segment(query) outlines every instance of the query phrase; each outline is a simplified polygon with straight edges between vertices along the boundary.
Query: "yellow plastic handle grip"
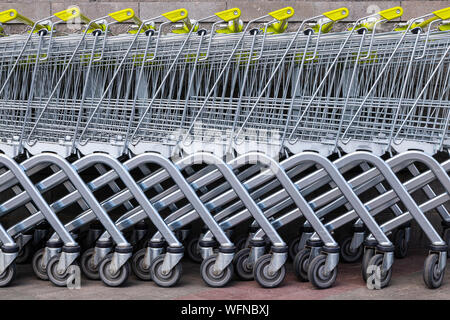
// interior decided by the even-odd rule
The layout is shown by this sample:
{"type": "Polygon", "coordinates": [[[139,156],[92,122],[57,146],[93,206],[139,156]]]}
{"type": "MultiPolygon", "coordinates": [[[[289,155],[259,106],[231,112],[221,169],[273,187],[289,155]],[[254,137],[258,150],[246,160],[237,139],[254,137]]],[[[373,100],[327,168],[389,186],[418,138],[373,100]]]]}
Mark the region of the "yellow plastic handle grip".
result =
{"type": "Polygon", "coordinates": [[[162,15],[170,21],[173,22],[177,22],[181,20],[186,19],[188,16],[188,12],[186,9],[182,8],[180,9],[179,9],[162,14],[162,15]]]}
{"type": "Polygon", "coordinates": [[[6,23],[16,19],[25,24],[32,26],[34,25],[34,22],[30,19],[26,17],[21,15],[14,9],[9,9],[0,13],[0,23],[6,23]]]}
{"type": "Polygon", "coordinates": [[[381,11],[380,10],[379,14],[381,17],[387,20],[392,20],[401,17],[403,14],[403,8],[399,6],[385,10],[381,11]]]}
{"type": "Polygon", "coordinates": [[[118,22],[124,22],[134,18],[135,16],[134,10],[130,8],[129,8],[122,10],[118,11],[108,14],[110,17],[118,22]]]}
{"type": "Polygon", "coordinates": [[[241,10],[238,8],[232,8],[227,10],[215,13],[215,15],[226,22],[228,22],[232,20],[237,19],[241,16],[241,10]]]}
{"type": "Polygon", "coordinates": [[[450,19],[450,7],[447,8],[438,10],[433,12],[434,15],[443,20],[446,20],[450,19]]]}
{"type": "Polygon", "coordinates": [[[341,8],[323,13],[323,15],[333,21],[338,21],[344,19],[349,16],[349,11],[347,8],[343,7],[341,8]]]}
{"type": "Polygon", "coordinates": [[[270,16],[279,21],[285,20],[288,19],[294,15],[294,9],[291,7],[286,7],[269,13],[270,16]]]}
{"type": "Polygon", "coordinates": [[[60,19],[66,22],[70,20],[74,19],[80,16],[80,9],[76,7],[72,7],[72,8],[67,9],[56,13],[53,15],[60,19]]]}

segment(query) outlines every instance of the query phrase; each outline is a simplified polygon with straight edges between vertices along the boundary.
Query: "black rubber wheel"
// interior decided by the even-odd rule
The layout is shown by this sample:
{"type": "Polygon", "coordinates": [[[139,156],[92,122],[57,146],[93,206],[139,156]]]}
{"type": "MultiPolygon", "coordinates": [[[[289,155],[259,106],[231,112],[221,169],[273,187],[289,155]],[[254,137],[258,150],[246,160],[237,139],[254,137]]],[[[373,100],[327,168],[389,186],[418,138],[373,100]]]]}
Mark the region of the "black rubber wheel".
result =
{"type": "Polygon", "coordinates": [[[16,266],[15,262],[12,262],[2,274],[0,274],[0,287],[5,287],[9,285],[15,278],[16,276],[16,266]]]}
{"type": "Polygon", "coordinates": [[[164,263],[165,254],[164,254],[157,257],[152,263],[150,267],[151,278],[158,286],[163,287],[173,287],[178,283],[181,278],[182,272],[182,266],[180,262],[172,268],[168,274],[163,274],[162,269],[163,261],[164,263]]]}
{"type": "Polygon", "coordinates": [[[423,278],[426,285],[429,289],[434,289],[439,288],[442,284],[444,279],[445,269],[441,272],[439,269],[439,254],[433,253],[426,258],[424,265],[423,278]]]}
{"type": "Polygon", "coordinates": [[[408,250],[408,243],[406,240],[405,235],[406,233],[404,229],[399,229],[395,232],[393,241],[394,243],[395,249],[394,254],[395,258],[402,259],[406,257],[408,250]]]}
{"type": "Polygon", "coordinates": [[[245,237],[240,237],[235,243],[236,250],[239,251],[245,248],[246,248],[247,236],[243,236],[245,237]]]}
{"type": "Polygon", "coordinates": [[[308,276],[309,280],[312,284],[314,286],[319,289],[326,289],[331,287],[335,283],[337,275],[337,266],[328,275],[324,275],[324,270],[326,262],[327,255],[323,254],[320,254],[310,261],[308,272],[308,276]]]}
{"type": "Polygon", "coordinates": [[[26,244],[25,246],[21,248],[18,255],[15,260],[15,263],[18,264],[22,264],[26,263],[29,259],[31,255],[31,244],[26,244]]]}
{"type": "Polygon", "coordinates": [[[388,270],[383,270],[382,268],[383,258],[383,254],[375,254],[370,260],[368,266],[370,272],[366,272],[369,280],[372,276],[376,277],[375,273],[377,272],[376,268],[380,268],[380,277],[382,277],[375,282],[379,290],[388,286],[391,280],[392,276],[392,267],[388,270]]]}
{"type": "Polygon", "coordinates": [[[351,245],[353,237],[348,237],[344,239],[344,240],[341,244],[340,256],[342,261],[346,263],[354,263],[360,260],[363,254],[364,249],[363,246],[359,246],[358,248],[354,249],[351,248],[351,245]]]}
{"type": "Polygon", "coordinates": [[[245,248],[238,251],[233,260],[234,268],[236,274],[240,280],[249,281],[254,279],[253,272],[253,267],[249,266],[247,262],[250,254],[250,248],[245,248]]]}
{"type": "Polygon", "coordinates": [[[149,265],[147,268],[144,265],[144,258],[147,250],[148,249],[144,248],[138,251],[133,255],[131,263],[131,267],[133,272],[138,279],[145,281],[151,281],[152,279],[149,265]]]}
{"type": "Polygon", "coordinates": [[[72,275],[68,272],[67,268],[63,273],[59,273],[57,269],[58,264],[60,260],[60,256],[59,254],[57,255],[52,257],[49,261],[47,267],[47,272],[49,280],[55,285],[59,287],[62,287],[67,286],[67,281],[70,275],[72,275]]]}
{"type": "Polygon", "coordinates": [[[259,258],[256,262],[254,266],[254,278],[262,287],[267,288],[274,288],[279,286],[283,282],[286,275],[286,270],[284,264],[275,274],[271,275],[269,273],[269,268],[270,262],[272,258],[272,254],[265,254],[259,258]]]}
{"type": "Polygon", "coordinates": [[[200,269],[201,271],[201,276],[204,282],[209,286],[217,288],[219,287],[223,287],[231,281],[233,273],[233,265],[229,264],[220,274],[214,274],[213,267],[215,263],[217,258],[217,254],[214,254],[202,261],[200,269]]]}
{"type": "Polygon", "coordinates": [[[302,282],[307,282],[309,281],[308,276],[309,260],[310,256],[310,249],[305,248],[301,250],[300,250],[295,257],[294,260],[293,264],[294,272],[298,279],[302,282]]]}
{"type": "Polygon", "coordinates": [[[444,229],[443,234],[443,239],[446,243],[448,247],[449,248],[447,252],[449,256],[450,254],[450,228],[446,228],[448,229],[444,229]]]}
{"type": "Polygon", "coordinates": [[[298,246],[300,241],[300,237],[297,237],[293,239],[288,243],[288,250],[289,248],[288,254],[289,252],[289,257],[293,262],[296,256],[299,251],[299,247],[298,246]]]}
{"type": "Polygon", "coordinates": [[[197,263],[201,263],[202,261],[203,260],[198,246],[199,238],[193,238],[191,239],[190,239],[187,245],[187,255],[193,262],[197,263]]]}
{"type": "Polygon", "coordinates": [[[367,272],[368,267],[371,259],[374,255],[375,251],[373,248],[366,248],[364,251],[362,262],[362,277],[365,283],[366,282],[367,282],[368,277],[367,272]]]}
{"type": "Polygon", "coordinates": [[[99,265],[95,266],[94,263],[95,248],[90,248],[84,252],[81,256],[81,268],[83,272],[84,275],[89,279],[94,280],[98,280],[100,279],[99,270],[99,265]]]}
{"type": "Polygon", "coordinates": [[[46,268],[42,265],[42,260],[45,252],[45,248],[41,248],[40,250],[36,251],[37,252],[33,255],[32,262],[32,267],[35,274],[39,279],[44,280],[48,280],[49,278],[48,277],[46,268]]]}
{"type": "Polygon", "coordinates": [[[106,256],[102,261],[99,266],[99,272],[100,278],[107,286],[114,287],[118,287],[124,284],[128,280],[130,272],[130,266],[128,260],[116,273],[112,274],[110,270],[110,266],[113,254],[111,253],[106,256]]]}

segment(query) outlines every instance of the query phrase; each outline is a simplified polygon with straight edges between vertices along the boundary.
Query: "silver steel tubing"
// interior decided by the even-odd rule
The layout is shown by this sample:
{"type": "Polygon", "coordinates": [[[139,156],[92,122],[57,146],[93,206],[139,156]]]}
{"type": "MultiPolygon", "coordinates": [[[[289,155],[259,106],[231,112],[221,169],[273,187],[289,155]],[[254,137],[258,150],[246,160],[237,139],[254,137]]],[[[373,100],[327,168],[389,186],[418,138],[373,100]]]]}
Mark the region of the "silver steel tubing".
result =
{"type": "MultiPolygon", "coordinates": [[[[406,186],[414,181],[425,181],[425,185],[429,183],[427,177],[432,175],[441,183],[448,194],[450,194],[450,179],[444,167],[449,167],[447,163],[442,166],[433,158],[423,153],[415,151],[409,151],[393,158],[403,161],[409,161],[420,162],[426,165],[431,170],[412,179],[402,187],[403,189],[402,193],[409,194],[406,186]]],[[[410,204],[404,203],[409,212],[408,216],[417,221],[420,227],[425,233],[433,245],[441,245],[445,243],[426,218],[422,211],[418,208],[417,204],[412,205],[410,204]]],[[[349,221],[354,216],[354,212],[350,211],[344,215],[327,223],[327,228],[334,229],[343,225],[345,221],[349,221]]],[[[396,193],[398,198],[402,201],[404,200],[393,186],[394,189],[380,196],[375,200],[380,201],[392,201],[393,190],[396,193]]],[[[367,206],[371,211],[371,206],[370,202],[367,206]]],[[[405,213],[400,216],[405,217],[405,213]]]]}
{"type": "MultiPolygon", "coordinates": [[[[59,167],[63,173],[67,176],[67,178],[77,190],[102,224],[111,234],[111,235],[118,246],[124,246],[128,247],[129,245],[123,236],[115,227],[113,222],[97,201],[93,194],[85,184],[74,168],[64,159],[57,155],[49,153],[45,153],[31,157],[28,161],[29,167],[44,162],[53,164],[59,167]]],[[[65,227],[61,225],[62,229],[66,231],[65,227]]]]}
{"type": "MultiPolygon", "coordinates": [[[[378,240],[385,245],[389,245],[390,243],[389,239],[379,230],[378,226],[362,203],[349,185],[344,179],[336,166],[326,158],[315,153],[306,152],[301,154],[296,155],[289,158],[290,165],[285,164],[288,167],[295,166],[302,162],[314,162],[321,166],[325,172],[329,175],[331,179],[338,187],[345,196],[350,204],[357,210],[360,217],[366,224],[376,235],[378,240]]],[[[295,199],[294,201],[298,208],[298,212],[306,218],[313,228],[317,232],[319,237],[326,245],[325,236],[328,233],[323,233],[324,226],[312,209],[314,207],[307,203],[300,207],[295,199]]],[[[237,223],[233,219],[239,219],[236,221],[239,221],[245,217],[245,211],[241,211],[241,212],[221,223],[222,226],[233,226],[237,223]]],[[[289,179],[290,182],[295,189],[299,196],[304,199],[299,191],[299,186],[297,186],[289,179]]],[[[265,234],[261,233],[255,234],[255,239],[259,239],[265,234]]],[[[206,239],[209,235],[205,235],[206,239]]]]}
{"type": "MultiPolygon", "coordinates": [[[[178,168],[168,159],[156,153],[146,153],[135,157],[137,163],[141,164],[148,163],[155,163],[162,167],[174,181],[190,202],[200,217],[215,235],[218,242],[219,241],[222,246],[232,247],[233,245],[224,232],[219,227],[196,194],[194,190],[185,179],[178,168]]],[[[169,229],[157,212],[155,211],[155,215],[159,216],[158,224],[155,223],[156,227],[162,234],[167,241],[171,240],[164,234],[164,230],[169,229]]],[[[105,233],[101,238],[107,236],[105,233]]],[[[146,199],[146,200],[151,206],[150,202],[146,199]]],[[[133,184],[137,187],[137,184],[133,184]]]]}
{"type": "MultiPolygon", "coordinates": [[[[0,162],[3,166],[7,167],[16,178],[42,213],[44,217],[58,234],[66,246],[75,246],[77,245],[73,238],[53,212],[42,196],[25,173],[21,166],[7,156],[0,154],[0,162]]],[[[10,236],[8,236],[3,228],[0,228],[0,233],[2,237],[0,239],[4,245],[10,245],[14,243],[10,236]]],[[[46,162],[54,160],[52,158],[58,159],[55,161],[61,160],[63,166],[65,165],[64,160],[54,155],[44,155],[43,157],[46,162]]]]}

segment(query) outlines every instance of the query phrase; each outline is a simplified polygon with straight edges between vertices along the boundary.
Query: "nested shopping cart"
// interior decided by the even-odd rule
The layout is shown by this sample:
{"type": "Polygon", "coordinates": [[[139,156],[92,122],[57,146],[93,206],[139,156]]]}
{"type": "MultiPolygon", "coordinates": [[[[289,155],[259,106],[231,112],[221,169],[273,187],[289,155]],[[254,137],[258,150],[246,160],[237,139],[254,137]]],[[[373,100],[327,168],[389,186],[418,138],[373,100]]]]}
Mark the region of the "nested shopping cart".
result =
{"type": "Polygon", "coordinates": [[[201,262],[201,276],[208,285],[219,288],[230,281],[234,270],[242,280],[256,279],[263,287],[277,287],[284,279],[288,251],[294,259],[294,269],[299,279],[324,289],[334,285],[339,260],[356,261],[363,255],[362,272],[365,282],[379,276],[382,288],[390,283],[394,256],[404,256],[410,235],[409,221],[415,220],[433,243],[423,271],[425,282],[430,289],[441,285],[445,268],[450,219],[445,205],[450,189],[446,162],[439,163],[429,156],[449,150],[449,101],[449,8],[397,25],[393,31],[379,32],[380,24],[401,17],[403,10],[398,6],[358,20],[345,31],[333,32],[334,24],[348,17],[349,11],[343,7],[303,21],[294,33],[288,30],[288,21],[295,13],[289,6],[243,24],[237,7],[192,21],[184,8],[141,20],[128,8],[91,21],[75,7],[34,22],[11,9],[0,13],[1,23],[17,20],[32,27],[28,34],[8,36],[3,28],[0,40],[0,68],[3,80],[0,90],[0,127],[3,170],[0,190],[12,189],[14,196],[2,202],[1,217],[24,205],[30,215],[7,228],[0,227],[3,261],[2,286],[10,283],[15,273],[14,262],[37,237],[45,220],[55,232],[33,256],[33,267],[37,276],[63,286],[80,253],[76,240],[78,231],[98,222],[80,259],[82,270],[90,279],[101,279],[109,286],[119,286],[128,278],[131,267],[140,280],[152,280],[160,286],[173,286],[180,280],[184,241],[190,256],[201,262]],[[287,246],[277,229],[305,217],[302,236],[287,246]],[[147,235],[149,242],[133,249],[126,233],[133,226],[145,241],[145,220],[150,220],[158,232],[147,235]],[[423,213],[436,208],[446,230],[442,239],[423,213]],[[82,26],[81,31],[58,35],[58,23],[76,21],[82,26]],[[250,234],[240,234],[237,255],[231,236],[241,225],[250,223],[250,234]],[[334,230],[350,224],[353,232],[339,246],[334,230]],[[133,21],[134,25],[125,33],[114,35],[113,24],[133,21]],[[57,188],[65,193],[48,204],[41,195],[57,188]],[[200,233],[185,238],[190,225],[200,222],[206,226],[200,233]],[[428,199],[420,205],[409,193],[421,189],[428,199]],[[61,222],[61,213],[78,206],[68,221],[61,222]],[[429,184],[439,182],[445,189],[441,195],[429,184]],[[94,195],[107,187],[108,197],[100,199],[94,195]],[[384,210],[392,211],[387,221],[378,218],[384,210]],[[114,221],[110,216],[118,209],[121,217],[114,221]],[[408,169],[410,180],[398,177],[408,169]],[[393,242],[387,236],[398,228],[393,242]],[[92,167],[96,177],[84,175],[92,167]],[[36,180],[28,178],[37,174],[42,175],[36,180]],[[375,192],[370,200],[362,197],[375,192]],[[213,23],[203,30],[204,23],[213,23]]]}

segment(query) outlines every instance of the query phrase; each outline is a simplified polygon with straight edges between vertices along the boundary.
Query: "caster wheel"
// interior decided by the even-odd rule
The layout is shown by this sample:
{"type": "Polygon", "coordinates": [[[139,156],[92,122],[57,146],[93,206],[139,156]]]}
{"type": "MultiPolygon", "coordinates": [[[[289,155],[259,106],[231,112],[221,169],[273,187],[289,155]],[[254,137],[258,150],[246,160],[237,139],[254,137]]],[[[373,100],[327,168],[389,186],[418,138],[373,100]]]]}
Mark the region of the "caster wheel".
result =
{"type": "Polygon", "coordinates": [[[0,287],[5,287],[9,285],[15,278],[16,274],[16,266],[15,261],[8,266],[8,268],[1,274],[0,275],[0,287]]]}
{"type": "Polygon", "coordinates": [[[423,276],[424,281],[426,285],[429,289],[434,289],[439,288],[442,284],[444,279],[445,269],[441,272],[439,269],[439,254],[429,254],[425,261],[423,276]]]}
{"type": "Polygon", "coordinates": [[[150,267],[150,271],[151,277],[156,284],[161,287],[173,287],[178,283],[181,278],[182,272],[182,265],[179,263],[166,274],[163,273],[162,268],[165,256],[164,254],[157,257],[152,263],[150,267]]]}
{"type": "Polygon", "coordinates": [[[242,237],[238,239],[235,243],[236,250],[239,251],[245,248],[246,248],[247,237],[242,237]]]}
{"type": "Polygon", "coordinates": [[[151,277],[150,266],[146,268],[144,265],[144,258],[147,250],[148,249],[144,248],[138,251],[133,255],[131,263],[131,267],[133,272],[136,276],[138,278],[141,280],[146,281],[151,281],[152,279],[151,277]]]}
{"type": "Polygon", "coordinates": [[[217,255],[212,255],[203,261],[200,268],[201,270],[201,275],[204,282],[209,286],[218,288],[219,287],[223,287],[228,284],[231,280],[233,273],[233,265],[229,264],[220,274],[215,274],[213,267],[217,259],[217,255]]]}
{"type": "Polygon", "coordinates": [[[48,263],[47,268],[47,272],[49,280],[55,285],[59,287],[62,287],[67,286],[67,281],[71,275],[67,268],[63,273],[58,272],[57,267],[60,260],[60,255],[56,255],[51,258],[48,263]]]}
{"type": "Polygon", "coordinates": [[[111,272],[110,267],[113,254],[108,254],[102,261],[99,266],[99,271],[100,279],[108,286],[113,287],[117,287],[123,285],[127,280],[129,276],[130,272],[130,267],[129,262],[126,262],[117,272],[113,273],[111,272]]]}
{"type": "Polygon", "coordinates": [[[81,248],[81,251],[84,252],[84,251],[89,249],[90,248],[94,245],[95,245],[95,241],[93,244],[92,242],[87,240],[88,232],[87,230],[80,232],[78,239],[78,242],[81,248]]]}
{"type": "Polygon", "coordinates": [[[193,262],[197,263],[201,263],[203,259],[202,259],[198,245],[199,240],[198,238],[194,238],[190,240],[187,245],[187,255],[193,262]]]}
{"type": "Polygon", "coordinates": [[[147,244],[149,240],[149,234],[147,234],[139,240],[133,247],[134,250],[137,250],[134,252],[136,252],[144,248],[146,248],[147,244]]]}
{"type": "Polygon", "coordinates": [[[405,230],[403,229],[399,229],[395,232],[394,239],[394,243],[395,249],[394,254],[395,258],[397,258],[401,259],[406,257],[408,249],[408,242],[406,241],[405,234],[405,230]]]}
{"type": "Polygon", "coordinates": [[[348,263],[354,263],[361,259],[361,258],[363,254],[363,246],[359,246],[358,248],[354,249],[351,248],[352,239],[354,239],[352,237],[348,237],[344,239],[344,240],[341,244],[340,256],[342,261],[348,263]]]}
{"type": "Polygon", "coordinates": [[[294,259],[293,265],[295,274],[300,281],[303,282],[307,282],[309,281],[308,276],[308,271],[310,254],[310,250],[305,248],[305,249],[300,250],[297,254],[294,259]]]}
{"type": "Polygon", "coordinates": [[[84,252],[81,256],[81,268],[83,272],[84,275],[89,279],[94,280],[98,280],[100,279],[99,270],[99,265],[95,266],[94,261],[95,250],[94,248],[90,248],[84,252]]]}
{"type": "Polygon", "coordinates": [[[448,228],[443,231],[443,239],[447,244],[449,247],[449,249],[447,253],[448,253],[448,257],[450,254],[450,228],[448,228]]]}
{"type": "Polygon", "coordinates": [[[291,261],[295,261],[294,260],[296,256],[299,251],[299,247],[300,237],[296,237],[289,242],[288,247],[289,259],[290,257],[291,261]]]}
{"type": "Polygon", "coordinates": [[[319,289],[326,289],[331,287],[335,283],[337,275],[337,266],[327,275],[324,274],[327,255],[321,254],[317,256],[310,262],[308,270],[308,276],[309,280],[312,284],[314,286],[319,289]]]}
{"type": "Polygon", "coordinates": [[[29,259],[31,255],[31,246],[32,245],[28,244],[21,248],[18,255],[16,258],[15,261],[16,264],[22,264],[26,263],[29,259]]]}
{"type": "Polygon", "coordinates": [[[45,248],[43,248],[39,250],[33,255],[32,262],[32,267],[35,274],[39,279],[44,280],[48,280],[49,278],[48,277],[46,268],[43,266],[42,261],[45,252],[45,248]]]}
{"type": "Polygon", "coordinates": [[[253,274],[253,268],[247,264],[250,252],[250,248],[244,248],[237,252],[237,253],[234,258],[233,265],[234,263],[234,269],[236,274],[240,280],[249,281],[254,279],[253,274]]]}
{"type": "Polygon", "coordinates": [[[368,267],[374,266],[380,268],[380,279],[376,279],[378,278],[376,274],[377,270],[376,269],[378,268],[371,268],[370,272],[367,272],[367,279],[374,279],[375,285],[377,285],[379,289],[384,288],[388,286],[391,280],[392,276],[392,267],[388,270],[383,270],[382,268],[383,258],[383,254],[376,254],[371,258],[369,262],[368,267]]]}
{"type": "Polygon", "coordinates": [[[371,259],[374,255],[375,250],[371,248],[366,248],[364,251],[362,262],[362,277],[365,283],[366,282],[367,282],[368,277],[367,270],[371,259]]]}
{"type": "Polygon", "coordinates": [[[254,266],[254,278],[262,287],[267,288],[274,288],[279,286],[283,281],[286,275],[286,270],[284,264],[275,274],[271,275],[269,272],[269,267],[272,256],[271,254],[267,254],[260,257],[256,262],[254,266]]]}

